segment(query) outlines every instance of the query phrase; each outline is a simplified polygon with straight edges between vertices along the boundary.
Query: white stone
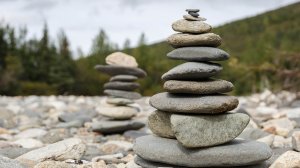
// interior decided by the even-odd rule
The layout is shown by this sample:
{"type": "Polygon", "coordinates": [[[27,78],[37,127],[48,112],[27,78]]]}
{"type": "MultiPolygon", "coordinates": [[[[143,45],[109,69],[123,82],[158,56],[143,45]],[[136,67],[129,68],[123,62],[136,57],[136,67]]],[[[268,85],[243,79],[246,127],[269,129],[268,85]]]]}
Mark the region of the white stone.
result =
{"type": "Polygon", "coordinates": [[[43,146],[43,143],[41,141],[31,138],[25,138],[23,139],[19,139],[13,142],[15,144],[19,145],[24,148],[38,148],[43,146]]]}
{"type": "Polygon", "coordinates": [[[285,138],[281,136],[276,135],[275,134],[274,139],[272,146],[274,148],[292,148],[292,139],[291,137],[287,138],[285,138]]]}
{"type": "Polygon", "coordinates": [[[290,120],[287,118],[279,118],[281,119],[276,119],[270,120],[261,124],[263,128],[265,131],[286,137],[290,131],[294,129],[295,123],[290,120]]]}
{"type": "Polygon", "coordinates": [[[287,151],[278,158],[275,161],[270,167],[271,168],[299,168],[300,166],[300,154],[299,152],[291,151],[287,151]]]}
{"type": "Polygon", "coordinates": [[[138,67],[138,65],[134,57],[124,53],[120,52],[115,52],[107,56],[105,60],[107,64],[112,65],[116,65],[130,67],[138,67]]]}
{"type": "Polygon", "coordinates": [[[43,130],[45,129],[35,128],[30,128],[32,129],[28,129],[24,131],[23,131],[15,136],[15,138],[19,139],[24,138],[37,138],[41,137],[46,134],[47,134],[47,131],[43,130]]]}
{"type": "Polygon", "coordinates": [[[17,160],[22,161],[26,160],[27,161],[37,162],[41,162],[51,158],[52,160],[63,161],[69,159],[80,159],[84,153],[86,148],[86,147],[80,139],[76,138],[71,138],[61,141],[57,142],[35,150],[29,152],[22,155],[17,158],[17,160]]]}
{"type": "Polygon", "coordinates": [[[292,135],[292,145],[293,149],[299,152],[300,152],[300,131],[295,131],[292,135]]]}

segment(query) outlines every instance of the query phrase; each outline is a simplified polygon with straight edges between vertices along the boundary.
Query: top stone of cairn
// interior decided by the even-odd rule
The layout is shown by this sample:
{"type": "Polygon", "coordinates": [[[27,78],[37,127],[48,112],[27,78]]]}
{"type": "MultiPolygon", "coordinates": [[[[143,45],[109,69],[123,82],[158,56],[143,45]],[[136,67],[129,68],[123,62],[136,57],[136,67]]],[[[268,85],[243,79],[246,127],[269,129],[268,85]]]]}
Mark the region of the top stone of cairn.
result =
{"type": "Polygon", "coordinates": [[[188,15],[184,15],[183,18],[190,21],[204,21],[207,19],[205,18],[199,17],[199,13],[197,13],[201,10],[197,9],[186,9],[186,12],[188,12],[188,15]]]}
{"type": "Polygon", "coordinates": [[[120,52],[115,52],[107,56],[105,60],[108,65],[116,65],[130,67],[134,67],[132,68],[138,67],[138,65],[135,58],[134,57],[124,53],[120,52]]]}

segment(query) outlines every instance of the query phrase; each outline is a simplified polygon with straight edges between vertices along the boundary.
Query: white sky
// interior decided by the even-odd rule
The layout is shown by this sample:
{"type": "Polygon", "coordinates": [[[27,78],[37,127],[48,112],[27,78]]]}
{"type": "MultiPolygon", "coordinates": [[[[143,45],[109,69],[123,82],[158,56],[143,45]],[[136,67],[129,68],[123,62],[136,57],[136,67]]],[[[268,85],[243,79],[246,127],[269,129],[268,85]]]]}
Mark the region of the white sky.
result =
{"type": "Polygon", "coordinates": [[[254,15],[299,1],[300,0],[0,0],[0,20],[13,26],[18,27],[26,25],[29,31],[29,37],[35,36],[40,37],[43,25],[47,22],[50,32],[51,38],[56,38],[59,30],[63,29],[66,33],[71,43],[71,47],[74,52],[79,47],[87,54],[90,50],[92,40],[98,33],[100,28],[104,29],[112,42],[118,43],[121,48],[126,38],[130,39],[132,46],[135,46],[139,36],[143,32],[146,34],[147,42],[150,43],[161,41],[173,33],[171,26],[172,22],[182,18],[186,8],[200,8],[200,15],[208,19],[207,22],[214,26],[216,26],[224,23],[254,15]]]}

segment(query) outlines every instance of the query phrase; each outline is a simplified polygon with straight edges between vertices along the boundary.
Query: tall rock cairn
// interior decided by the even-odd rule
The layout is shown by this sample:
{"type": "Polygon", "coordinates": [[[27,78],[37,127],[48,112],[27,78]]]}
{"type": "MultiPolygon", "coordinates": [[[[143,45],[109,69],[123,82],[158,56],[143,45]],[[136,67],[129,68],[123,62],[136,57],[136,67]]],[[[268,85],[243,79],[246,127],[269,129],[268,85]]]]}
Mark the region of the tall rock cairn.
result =
{"type": "Polygon", "coordinates": [[[98,112],[103,115],[112,119],[119,120],[123,120],[130,119],[138,112],[137,108],[129,106],[133,104],[135,99],[138,99],[142,97],[138,92],[134,91],[140,87],[139,83],[134,82],[139,78],[143,78],[147,76],[146,72],[139,68],[135,58],[131,56],[121,52],[116,52],[107,56],[105,60],[108,65],[96,65],[95,68],[99,71],[107,74],[111,76],[110,81],[104,84],[104,92],[108,97],[105,102],[110,105],[108,106],[102,105],[104,106],[99,107],[98,112]]]}
{"type": "Polygon", "coordinates": [[[187,167],[221,167],[225,166],[230,167],[259,164],[263,161],[271,157],[271,149],[266,145],[260,142],[235,139],[246,127],[250,119],[248,115],[240,113],[229,113],[238,106],[238,98],[224,94],[233,90],[233,83],[224,80],[211,78],[222,70],[222,66],[214,62],[227,60],[230,55],[221,49],[215,48],[221,45],[221,40],[220,36],[209,32],[213,29],[209,24],[205,23],[205,18],[199,17],[199,9],[187,9],[188,15],[183,15],[184,19],[178,20],[172,24],[172,28],[179,33],[171,35],[166,41],[176,49],[166,55],[168,58],[188,61],[179,65],[166,72],[161,78],[165,81],[164,88],[167,92],[159,93],[150,98],[150,104],[157,110],[149,116],[148,121],[149,128],[156,135],[150,135],[138,138],[135,143],[134,150],[137,155],[135,162],[143,167],[164,167],[162,166],[176,167],[180,166],[187,167]]]}

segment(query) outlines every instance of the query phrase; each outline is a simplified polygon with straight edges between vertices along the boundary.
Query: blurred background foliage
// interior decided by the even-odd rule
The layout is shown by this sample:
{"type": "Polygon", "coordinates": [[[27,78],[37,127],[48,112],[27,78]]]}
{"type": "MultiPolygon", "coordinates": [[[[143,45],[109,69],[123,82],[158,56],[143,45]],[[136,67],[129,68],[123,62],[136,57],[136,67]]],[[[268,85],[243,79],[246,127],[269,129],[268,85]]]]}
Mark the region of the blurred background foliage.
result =
{"type": "MultiPolygon", "coordinates": [[[[93,67],[97,64],[105,64],[105,57],[109,54],[116,51],[122,51],[133,56],[137,59],[139,66],[148,73],[148,77],[144,79],[138,80],[141,84],[140,92],[144,95],[150,95],[162,91],[162,82],[160,78],[162,74],[181,62],[167,59],[166,54],[173,49],[165,42],[148,45],[145,34],[141,34],[137,47],[131,48],[130,41],[126,40],[123,47],[119,47],[110,41],[104,30],[100,30],[98,35],[95,38],[89,54],[85,55],[79,50],[79,58],[75,59],[69,47],[70,43],[67,37],[63,31],[60,32],[56,40],[49,38],[47,25],[44,26],[42,38],[27,38],[27,28],[17,29],[2,23],[0,26],[0,94],[13,96],[16,95],[50,95],[54,94],[71,95],[102,95],[102,85],[108,81],[108,76],[95,71],[93,67]]],[[[300,85],[300,2],[292,5],[253,17],[226,24],[213,29],[213,32],[220,35],[223,40],[222,48],[231,55],[230,61],[222,62],[224,69],[218,77],[233,82],[235,86],[235,91],[231,94],[242,95],[262,91],[265,87],[275,91],[285,89],[285,90],[300,91],[300,85]]]]}

